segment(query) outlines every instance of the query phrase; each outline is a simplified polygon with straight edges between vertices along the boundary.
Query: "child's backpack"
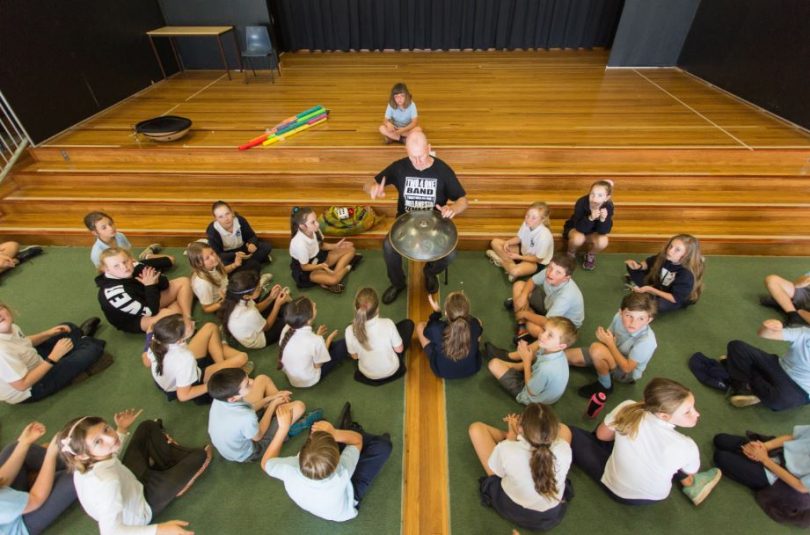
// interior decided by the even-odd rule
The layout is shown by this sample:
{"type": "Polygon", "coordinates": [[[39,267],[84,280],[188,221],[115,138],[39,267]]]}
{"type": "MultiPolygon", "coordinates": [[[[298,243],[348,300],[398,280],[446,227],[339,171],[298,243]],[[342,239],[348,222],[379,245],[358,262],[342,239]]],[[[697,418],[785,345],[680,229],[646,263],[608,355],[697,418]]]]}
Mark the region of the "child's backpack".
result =
{"type": "Polygon", "coordinates": [[[323,211],[319,218],[321,231],[324,235],[337,236],[345,236],[362,233],[371,229],[379,222],[383,220],[384,216],[378,215],[374,212],[373,208],[369,206],[357,206],[339,207],[333,206],[323,211]]]}

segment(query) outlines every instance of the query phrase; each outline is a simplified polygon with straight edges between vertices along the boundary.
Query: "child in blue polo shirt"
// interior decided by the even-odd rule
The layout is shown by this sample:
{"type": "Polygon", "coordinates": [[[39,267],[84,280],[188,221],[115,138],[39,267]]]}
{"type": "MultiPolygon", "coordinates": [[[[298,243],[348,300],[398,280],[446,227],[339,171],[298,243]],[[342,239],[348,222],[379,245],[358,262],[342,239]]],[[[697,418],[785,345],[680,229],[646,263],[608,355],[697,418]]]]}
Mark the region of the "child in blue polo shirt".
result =
{"type": "Polygon", "coordinates": [[[504,303],[507,309],[514,310],[515,318],[518,323],[518,338],[529,336],[537,338],[543,330],[548,317],[555,316],[568,318],[578,329],[585,319],[583,295],[572,277],[575,266],[574,260],[563,253],[557,253],[552,258],[547,267],[533,276],[527,281],[516,281],[512,289],[512,297],[504,303]]]}
{"type": "Polygon", "coordinates": [[[569,373],[568,364],[563,350],[576,341],[576,327],[569,319],[562,317],[549,317],[538,341],[530,345],[523,341],[518,344],[517,355],[520,361],[493,358],[488,365],[489,370],[498,380],[501,386],[522,404],[537,403],[553,404],[562,396],[568,383],[569,373]]]}
{"type": "Polygon", "coordinates": [[[649,325],[655,315],[657,308],[656,300],[650,294],[632,293],[623,298],[619,312],[615,314],[608,330],[599,325],[596,332],[597,341],[586,347],[566,349],[565,354],[570,365],[581,367],[594,367],[599,378],[596,382],[586,385],[578,390],[579,395],[588,398],[599,392],[607,394],[613,392],[612,379],[624,383],[632,383],[640,379],[657,347],[656,337],[649,325]]]}
{"type": "MultiPolygon", "coordinates": [[[[242,368],[231,368],[221,370],[213,375],[208,383],[209,395],[214,398],[209,415],[208,431],[213,444],[222,457],[228,460],[239,462],[251,462],[259,460],[278,429],[278,421],[274,416],[279,408],[288,406],[294,423],[304,414],[305,405],[301,400],[291,401],[291,393],[287,391],[278,391],[270,378],[265,375],[260,375],[251,380],[242,368]],[[256,412],[261,410],[265,411],[260,418],[256,412]]],[[[304,431],[323,415],[319,409],[310,413],[305,420],[295,423],[290,430],[292,437],[304,431]]]]}

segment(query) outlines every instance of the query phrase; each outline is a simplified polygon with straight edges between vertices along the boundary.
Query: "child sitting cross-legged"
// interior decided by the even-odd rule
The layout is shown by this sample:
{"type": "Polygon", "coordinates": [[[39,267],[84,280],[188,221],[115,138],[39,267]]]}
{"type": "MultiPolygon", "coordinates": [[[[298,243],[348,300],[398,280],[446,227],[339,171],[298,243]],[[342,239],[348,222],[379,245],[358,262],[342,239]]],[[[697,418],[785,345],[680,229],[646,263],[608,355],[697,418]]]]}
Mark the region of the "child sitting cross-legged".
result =
{"type": "Polygon", "coordinates": [[[262,459],[262,468],[269,476],[282,480],[288,495],[298,506],[314,515],[327,520],[346,521],[357,517],[360,505],[372,482],[382,469],[392,450],[389,434],[373,435],[365,432],[360,425],[352,421],[350,407],[347,402],[337,428],[326,421],[315,422],[308,438],[297,456],[279,458],[280,450],[292,423],[292,410],[289,406],[278,408],[279,428],[262,459]],[[341,453],[340,444],[345,446],[341,453]]]}
{"type": "MultiPolygon", "coordinates": [[[[116,247],[131,250],[132,246],[126,236],[118,230],[111,216],[104,212],[98,211],[93,211],[84,216],[84,223],[87,228],[96,239],[91,250],[91,260],[95,266],[99,266],[101,259],[101,253],[111,247],[116,247]]],[[[154,243],[145,248],[137,257],[140,262],[161,271],[166,271],[174,266],[175,260],[173,256],[157,254],[162,250],[160,244],[154,243]]]]}
{"type": "Polygon", "coordinates": [[[215,448],[227,460],[238,462],[251,462],[260,460],[279,428],[279,422],[276,416],[277,410],[283,407],[290,407],[292,424],[288,432],[289,437],[296,436],[310,427],[312,423],[322,418],[323,411],[319,409],[310,412],[303,421],[298,422],[305,410],[305,403],[299,400],[291,401],[291,392],[278,390],[268,376],[260,375],[252,380],[243,369],[232,368],[221,370],[214,374],[208,382],[208,392],[214,400],[209,414],[208,433],[215,448]]]}
{"type": "Polygon", "coordinates": [[[517,352],[499,355],[488,362],[488,369],[506,391],[516,398],[521,404],[538,403],[553,404],[561,398],[569,380],[569,369],[563,350],[576,341],[577,329],[569,319],[562,317],[548,317],[545,326],[538,340],[530,345],[524,339],[519,342],[517,352]]]}
{"type": "Polygon", "coordinates": [[[147,335],[148,348],[142,355],[143,365],[150,368],[155,383],[166,395],[169,401],[178,400],[182,402],[192,400],[199,405],[211,403],[211,399],[208,395],[207,383],[213,374],[224,368],[253,368],[253,361],[248,361],[247,354],[230,347],[222,342],[218,326],[213,323],[205,323],[195,334],[193,324],[190,328],[179,313],[163,318],[155,323],[153,332],[147,335]]]}
{"type": "Polygon", "coordinates": [[[580,396],[589,398],[595,393],[601,392],[607,394],[613,391],[612,378],[621,383],[632,383],[639,380],[654,354],[657,344],[655,334],[649,326],[655,315],[657,308],[656,300],[650,294],[632,293],[623,298],[620,309],[614,316],[608,330],[601,326],[596,329],[597,341],[586,347],[566,349],[565,354],[570,365],[581,367],[593,367],[597,374],[598,380],[577,390],[580,396]]]}

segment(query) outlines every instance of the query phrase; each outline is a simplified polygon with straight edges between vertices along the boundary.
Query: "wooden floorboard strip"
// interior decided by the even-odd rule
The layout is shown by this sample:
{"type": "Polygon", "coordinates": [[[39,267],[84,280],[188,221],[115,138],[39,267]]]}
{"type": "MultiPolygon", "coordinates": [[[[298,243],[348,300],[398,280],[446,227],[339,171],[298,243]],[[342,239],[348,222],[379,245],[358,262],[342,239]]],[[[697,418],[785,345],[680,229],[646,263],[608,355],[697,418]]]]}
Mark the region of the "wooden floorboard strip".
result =
{"type": "MultiPolygon", "coordinates": [[[[433,374],[418,340],[414,337],[409,354],[406,378],[405,451],[403,506],[403,535],[449,535],[449,482],[448,473],[444,383],[433,374]]],[[[415,322],[426,321],[432,311],[427,300],[422,271],[423,263],[409,262],[408,275],[409,279],[408,302],[409,317],[415,322]]]]}

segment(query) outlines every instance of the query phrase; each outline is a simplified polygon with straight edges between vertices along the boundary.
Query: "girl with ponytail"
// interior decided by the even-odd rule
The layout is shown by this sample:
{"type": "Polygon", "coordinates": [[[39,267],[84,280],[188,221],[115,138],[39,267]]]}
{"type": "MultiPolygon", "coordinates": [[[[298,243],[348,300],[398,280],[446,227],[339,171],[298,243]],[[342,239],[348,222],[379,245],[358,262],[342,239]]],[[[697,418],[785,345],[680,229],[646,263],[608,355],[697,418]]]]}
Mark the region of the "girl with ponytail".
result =
{"type": "Polygon", "coordinates": [[[723,476],[717,467],[698,474],[700,463],[698,447],[692,439],[676,431],[676,427],[695,427],[700,415],[696,409],[694,396],[686,387],[669,379],[655,378],[644,388],[644,401],[625,400],[609,413],[593,434],[572,426],[573,462],[605,488],[614,500],[629,505],[644,505],[667,499],[673,478],[681,483],[683,492],[695,505],[699,505],[709,494],[723,476]]]}
{"type": "Polygon", "coordinates": [[[566,478],[572,460],[571,441],[571,430],[560,422],[549,405],[533,403],[527,406],[522,415],[510,414],[503,419],[507,426],[507,431],[477,421],[469,427],[469,435],[476,453],[487,475],[479,480],[481,502],[493,508],[505,519],[529,530],[549,530],[561,522],[573,493],[570,482],[566,478]]]}
{"type": "Polygon", "coordinates": [[[255,271],[240,271],[230,276],[224,298],[217,312],[217,316],[226,333],[247,349],[260,349],[278,341],[284,324],[283,320],[285,308],[291,299],[288,289],[276,284],[264,299],[257,302],[263,290],[260,277],[255,271]]]}
{"type": "Polygon", "coordinates": [[[374,288],[366,287],[358,291],[355,298],[355,314],[353,322],[345,329],[345,338],[348,352],[353,359],[358,360],[358,367],[354,376],[356,381],[374,386],[378,386],[396,380],[406,373],[405,352],[408,348],[413,334],[414,324],[410,319],[404,319],[395,324],[392,320],[379,317],[379,298],[374,288]]]}
{"type": "Polygon", "coordinates": [[[483,330],[481,322],[470,314],[470,302],[462,291],[450,292],[445,301],[444,314],[446,320],[442,319],[441,309],[431,294],[427,295],[429,302],[434,311],[430,316],[427,323],[421,322],[416,326],[417,336],[430,362],[431,368],[438,377],[449,379],[466,377],[477,373],[481,365],[481,356],[479,350],[479,340],[483,330]]]}
{"type": "Polygon", "coordinates": [[[247,354],[230,347],[222,342],[218,326],[213,323],[205,323],[195,334],[193,328],[189,329],[181,314],[174,314],[163,318],[154,324],[153,330],[147,337],[147,347],[142,356],[144,366],[150,368],[156,385],[165,392],[168,399],[183,401],[193,400],[197,404],[210,404],[212,399],[208,396],[207,382],[213,374],[222,369],[229,368],[252,368],[252,363],[248,362],[247,354]]]}
{"type": "Polygon", "coordinates": [[[314,331],[312,325],[317,315],[317,305],[307,297],[301,296],[288,304],[285,311],[284,319],[286,324],[282,331],[279,346],[279,359],[278,368],[284,372],[292,386],[302,388],[313,386],[348,357],[348,353],[345,340],[333,341],[338,332],[334,329],[324,341],[324,336],[328,330],[325,325],[321,325],[314,331]]]}

